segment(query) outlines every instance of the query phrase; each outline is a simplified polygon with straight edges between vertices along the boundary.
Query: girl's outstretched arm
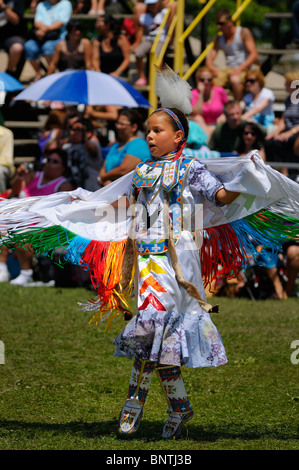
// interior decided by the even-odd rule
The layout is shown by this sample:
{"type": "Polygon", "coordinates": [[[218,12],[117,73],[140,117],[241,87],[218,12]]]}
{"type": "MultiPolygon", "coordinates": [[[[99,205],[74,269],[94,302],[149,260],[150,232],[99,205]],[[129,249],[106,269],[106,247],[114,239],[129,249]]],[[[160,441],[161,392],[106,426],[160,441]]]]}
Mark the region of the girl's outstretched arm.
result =
{"type": "Polygon", "coordinates": [[[229,204],[233,202],[239,195],[240,193],[227,190],[224,188],[222,188],[218,191],[217,192],[215,197],[218,202],[225,204],[229,204]]]}

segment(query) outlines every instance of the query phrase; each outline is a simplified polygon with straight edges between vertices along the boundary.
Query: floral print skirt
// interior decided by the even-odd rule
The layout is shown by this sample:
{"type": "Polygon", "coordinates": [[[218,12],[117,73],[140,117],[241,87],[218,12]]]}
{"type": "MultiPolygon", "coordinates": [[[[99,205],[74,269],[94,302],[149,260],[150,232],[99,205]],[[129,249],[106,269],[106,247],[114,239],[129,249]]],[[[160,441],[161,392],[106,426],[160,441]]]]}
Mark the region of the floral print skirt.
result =
{"type": "MultiPolygon", "coordinates": [[[[138,284],[135,288],[135,294],[138,308],[137,313],[113,342],[116,348],[115,352],[116,356],[136,357],[141,360],[149,360],[165,365],[185,365],[190,368],[217,366],[227,363],[225,350],[220,336],[208,313],[201,308],[197,300],[189,296],[183,287],[177,282],[168,252],[160,254],[138,255],[137,264],[138,284]]],[[[198,251],[189,232],[182,232],[180,240],[176,247],[179,263],[185,280],[193,283],[204,300],[205,296],[201,275],[200,262],[198,251]]]]}

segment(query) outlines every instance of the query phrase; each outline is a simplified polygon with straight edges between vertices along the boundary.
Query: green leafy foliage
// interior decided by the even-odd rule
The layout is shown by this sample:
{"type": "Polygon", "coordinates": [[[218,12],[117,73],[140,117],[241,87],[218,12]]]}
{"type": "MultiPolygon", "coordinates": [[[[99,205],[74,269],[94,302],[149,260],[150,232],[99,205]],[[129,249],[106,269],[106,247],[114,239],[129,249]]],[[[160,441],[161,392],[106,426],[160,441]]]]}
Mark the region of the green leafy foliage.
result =
{"type": "MultiPolygon", "coordinates": [[[[241,21],[242,25],[248,27],[252,31],[257,42],[268,42],[272,39],[273,26],[270,20],[266,20],[264,14],[272,12],[278,13],[281,12],[291,12],[292,4],[291,0],[284,1],[274,0],[268,0],[261,2],[254,0],[252,0],[244,11],[241,16],[241,21]]],[[[218,31],[215,22],[216,13],[222,8],[228,8],[233,14],[236,10],[237,4],[236,0],[217,0],[207,15],[207,21],[208,41],[212,41],[214,36],[218,31]]],[[[197,0],[186,0],[186,14],[190,17],[195,17],[200,12],[204,5],[197,0]]],[[[289,19],[283,21],[285,24],[283,30],[289,31],[291,27],[289,19]]],[[[200,31],[200,25],[197,30],[200,31]]]]}

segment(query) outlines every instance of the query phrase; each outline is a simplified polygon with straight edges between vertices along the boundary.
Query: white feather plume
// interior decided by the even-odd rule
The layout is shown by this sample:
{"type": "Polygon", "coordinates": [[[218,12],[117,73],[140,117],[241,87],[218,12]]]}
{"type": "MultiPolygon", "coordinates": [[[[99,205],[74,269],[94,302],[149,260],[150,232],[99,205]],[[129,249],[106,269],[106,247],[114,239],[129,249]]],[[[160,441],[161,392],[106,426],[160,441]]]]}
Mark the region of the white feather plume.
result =
{"type": "Polygon", "coordinates": [[[191,97],[192,99],[192,90],[190,85],[176,73],[167,65],[165,64],[162,70],[159,70],[156,66],[157,72],[155,87],[155,92],[159,98],[161,103],[161,107],[171,108],[175,108],[181,111],[186,115],[190,115],[192,112],[191,97]]]}

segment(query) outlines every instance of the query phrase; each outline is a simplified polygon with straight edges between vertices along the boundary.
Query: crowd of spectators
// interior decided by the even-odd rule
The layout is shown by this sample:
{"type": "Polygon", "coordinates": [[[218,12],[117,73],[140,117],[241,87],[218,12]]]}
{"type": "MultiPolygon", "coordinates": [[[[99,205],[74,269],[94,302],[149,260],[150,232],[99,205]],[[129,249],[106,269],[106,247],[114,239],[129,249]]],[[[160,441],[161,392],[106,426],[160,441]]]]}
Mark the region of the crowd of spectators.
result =
{"type": "MultiPolygon", "coordinates": [[[[216,21],[220,34],[215,38],[214,47],[206,59],[206,63],[197,70],[192,95],[192,113],[189,118],[190,134],[186,151],[200,159],[234,155],[246,155],[252,150],[258,150],[264,161],[269,162],[288,177],[298,181],[298,170],[290,167],[289,163],[299,163],[299,104],[292,97],[294,92],[293,83],[299,80],[299,70],[285,74],[287,96],[284,112],[281,117],[275,116],[274,110],[275,98],[273,91],[265,85],[266,79],[259,67],[255,40],[248,28],[235,26],[229,11],[224,8],[217,13],[216,21]],[[221,49],[227,64],[222,68],[214,64],[221,49]]],[[[167,0],[145,0],[135,5],[133,31],[105,13],[105,2],[80,2],[75,5],[68,0],[32,0],[30,6],[35,13],[33,28],[30,33],[24,33],[22,16],[24,11],[23,1],[18,0],[10,7],[10,0],[0,0],[0,8],[7,21],[5,26],[0,24],[0,39],[9,57],[7,72],[19,78],[21,57],[31,61],[35,74],[34,80],[39,80],[42,75],[39,58],[45,56],[48,66],[46,74],[72,69],[91,69],[127,79],[130,65],[130,54],[135,53],[138,77],[134,83],[136,87],[147,84],[145,58],[151,47],[159,26],[166,12],[167,0]],[[82,25],[71,18],[73,11],[82,11],[84,3],[85,13],[96,14],[94,37],[90,39],[84,37],[82,25]]],[[[147,116],[140,110],[111,106],[86,106],[83,112],[62,105],[62,109],[51,109],[43,130],[39,138],[40,158],[30,177],[36,182],[37,191],[44,191],[44,186],[57,190],[59,186],[48,185],[47,171],[52,162],[48,158],[49,148],[59,153],[57,160],[64,154],[65,158],[61,164],[62,174],[56,177],[65,179],[69,188],[81,187],[94,191],[129,172],[140,162],[150,157],[146,143],[144,125],[147,116]]],[[[11,131],[2,126],[0,130],[0,192],[7,197],[17,197],[28,192],[26,186],[16,194],[14,188],[16,178],[24,184],[24,175],[28,180],[28,170],[21,166],[15,171],[13,163],[13,137],[11,131]]],[[[287,262],[298,274],[299,268],[299,247],[293,245],[291,249],[296,254],[294,263],[287,262]]],[[[163,44],[168,29],[166,24],[159,46],[163,44]]],[[[2,260],[0,254],[0,283],[3,265],[2,260]]],[[[170,19],[176,8],[172,3],[170,19]]],[[[288,296],[292,290],[288,285],[288,296]]]]}

